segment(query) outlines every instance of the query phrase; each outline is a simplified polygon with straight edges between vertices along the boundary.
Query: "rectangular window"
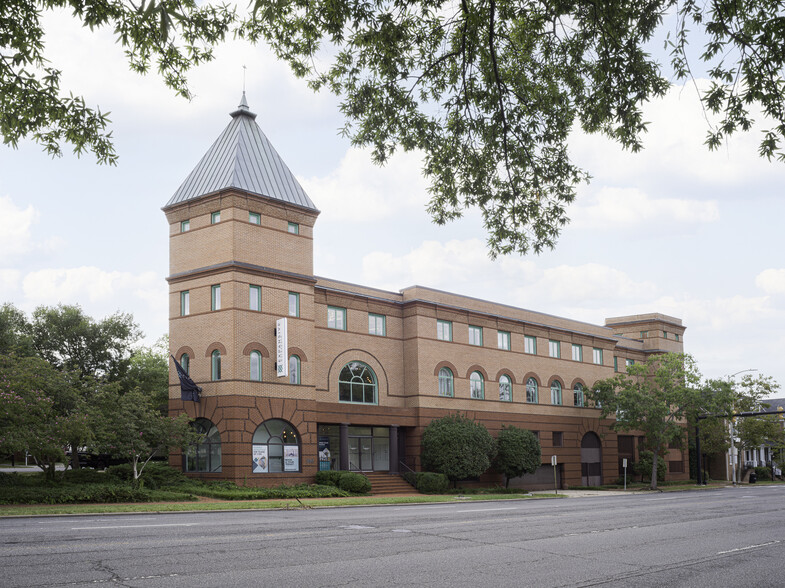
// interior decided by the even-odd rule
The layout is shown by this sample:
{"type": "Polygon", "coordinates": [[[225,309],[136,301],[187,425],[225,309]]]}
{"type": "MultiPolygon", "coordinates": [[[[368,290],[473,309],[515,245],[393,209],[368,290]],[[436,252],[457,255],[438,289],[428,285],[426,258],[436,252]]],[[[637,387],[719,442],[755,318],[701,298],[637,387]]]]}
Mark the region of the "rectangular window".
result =
{"type": "Polygon", "coordinates": [[[449,321],[437,320],[437,339],[444,341],[452,341],[452,323],[449,321]]]}
{"type": "Polygon", "coordinates": [[[553,432],[553,447],[562,447],[563,445],[563,432],[553,432]]]}
{"type": "Polygon", "coordinates": [[[261,286],[251,285],[249,287],[249,309],[255,311],[261,311],[261,286]]]}
{"type": "Polygon", "coordinates": [[[614,356],[614,371],[617,372],[618,372],[618,357],[616,356],[614,356]]]}
{"type": "Polygon", "coordinates": [[[572,359],[573,361],[577,361],[579,362],[583,360],[582,351],[582,346],[580,345],[572,344],[572,359]]]}
{"type": "Polygon", "coordinates": [[[181,232],[186,232],[190,230],[190,220],[185,220],[180,222],[180,228],[181,232]]]}
{"type": "Polygon", "coordinates": [[[532,336],[525,336],[524,339],[525,346],[524,349],[525,353],[537,355],[536,337],[532,336]]]}
{"type": "Polygon", "coordinates": [[[498,348],[505,350],[511,350],[511,333],[504,331],[499,331],[497,336],[498,340],[498,348]]]}
{"type": "Polygon", "coordinates": [[[648,331],[641,331],[640,333],[640,337],[643,338],[648,338],[648,331]]]}
{"type": "Polygon", "coordinates": [[[300,312],[299,295],[298,293],[288,292],[288,315],[294,317],[300,317],[300,312]]]}
{"type": "Polygon", "coordinates": [[[288,232],[292,234],[299,234],[299,224],[291,222],[288,222],[288,232]]]}
{"type": "Polygon", "coordinates": [[[603,353],[602,349],[598,348],[593,348],[593,363],[597,365],[603,365],[603,353]]]}
{"type": "Polygon", "coordinates": [[[346,330],[346,308],[332,307],[328,306],[328,328],[342,330],[346,330]]]}
{"type": "Polygon", "coordinates": [[[186,316],[190,314],[190,295],[189,291],[182,291],[180,297],[181,306],[180,313],[181,316],[186,316]]]}
{"type": "Polygon", "coordinates": [[[560,342],[553,340],[549,340],[549,356],[555,358],[560,358],[560,342]]]}
{"type": "Polygon", "coordinates": [[[626,366],[628,367],[634,365],[634,363],[635,363],[633,359],[626,359],[626,366]]]}
{"type": "Polygon", "coordinates": [[[384,336],[386,335],[386,316],[370,313],[369,313],[368,317],[369,321],[369,334],[373,335],[384,336]]]}
{"type": "Polygon", "coordinates": [[[219,223],[221,219],[220,218],[221,215],[220,211],[215,212],[211,213],[211,224],[215,224],[219,223]]]}
{"type": "Polygon", "coordinates": [[[261,223],[261,216],[259,213],[249,212],[249,222],[253,224],[260,225],[261,223]]]}
{"type": "Polygon", "coordinates": [[[675,340],[675,341],[679,341],[680,339],[680,335],[678,334],[674,334],[675,340]]]}
{"type": "Polygon", "coordinates": [[[663,334],[663,338],[667,339],[668,338],[668,334],[667,331],[663,331],[662,334],[663,334]]]}
{"type": "Polygon", "coordinates": [[[483,344],[482,331],[482,327],[473,326],[469,325],[469,344],[480,346],[484,345],[483,344]]]}
{"type": "Polygon", "coordinates": [[[211,288],[211,310],[215,311],[220,310],[221,306],[221,285],[213,285],[211,288]]]}

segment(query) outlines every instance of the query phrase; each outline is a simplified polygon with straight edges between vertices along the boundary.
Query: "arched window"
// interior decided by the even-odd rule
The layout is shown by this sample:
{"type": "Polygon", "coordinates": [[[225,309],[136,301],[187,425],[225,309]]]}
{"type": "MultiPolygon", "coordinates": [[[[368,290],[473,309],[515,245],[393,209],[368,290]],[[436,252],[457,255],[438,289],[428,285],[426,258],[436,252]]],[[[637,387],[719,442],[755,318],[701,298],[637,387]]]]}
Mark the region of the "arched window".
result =
{"type": "Polygon", "coordinates": [[[211,378],[213,381],[217,381],[221,379],[221,354],[219,350],[214,350],[211,355],[211,378]]]}
{"type": "Polygon", "coordinates": [[[574,387],[574,405],[580,407],[585,406],[585,398],[584,394],[583,387],[580,383],[576,383],[574,387]]]}
{"type": "Polygon", "coordinates": [[[538,385],[536,380],[531,376],[526,383],[526,402],[531,403],[538,403],[538,385]]]}
{"type": "Polygon", "coordinates": [[[562,405],[562,389],[561,385],[558,381],[554,381],[551,385],[551,404],[556,405],[562,405]]]}
{"type": "Polygon", "coordinates": [[[296,429],[291,424],[279,419],[270,419],[259,425],[252,438],[252,473],[300,472],[300,439],[296,429]]]}
{"type": "Polygon", "coordinates": [[[512,401],[512,383],[510,378],[506,375],[502,375],[499,379],[499,400],[502,401],[508,402],[512,401]]]}
{"type": "Polygon", "coordinates": [[[250,380],[255,381],[262,381],[262,354],[258,351],[255,350],[250,352],[250,380]]]}
{"type": "Polygon", "coordinates": [[[184,352],[181,356],[180,360],[180,364],[184,371],[187,375],[190,375],[190,358],[188,354],[184,352]]]}
{"type": "Polygon", "coordinates": [[[484,382],[482,374],[476,371],[471,374],[470,379],[470,397],[473,399],[484,399],[484,382]]]}
{"type": "Polygon", "coordinates": [[[375,374],[371,368],[364,363],[357,361],[353,361],[346,364],[341,371],[339,375],[339,401],[344,402],[375,404],[378,402],[377,395],[377,380],[375,374]]]}
{"type": "Polygon", "coordinates": [[[300,374],[301,363],[300,358],[296,355],[291,355],[289,359],[289,383],[299,385],[301,382],[301,372],[300,374]]]}
{"type": "Polygon", "coordinates": [[[199,418],[194,421],[191,425],[195,431],[201,435],[200,440],[186,449],[184,457],[185,472],[221,472],[221,445],[220,434],[217,428],[209,419],[199,418]]]}
{"type": "Polygon", "coordinates": [[[444,367],[439,370],[438,378],[439,392],[440,396],[452,397],[454,395],[453,388],[454,381],[452,372],[448,367],[444,367]]]}

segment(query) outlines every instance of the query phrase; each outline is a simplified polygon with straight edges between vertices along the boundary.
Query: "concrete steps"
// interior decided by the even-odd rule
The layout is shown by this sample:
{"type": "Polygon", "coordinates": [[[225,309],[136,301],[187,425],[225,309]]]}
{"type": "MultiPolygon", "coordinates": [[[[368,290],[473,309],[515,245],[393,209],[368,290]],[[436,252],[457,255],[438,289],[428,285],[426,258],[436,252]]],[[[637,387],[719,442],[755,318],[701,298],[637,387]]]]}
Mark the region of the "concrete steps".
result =
{"type": "Polygon", "coordinates": [[[391,474],[387,472],[363,472],[363,475],[368,478],[372,486],[370,495],[388,495],[392,494],[415,495],[419,493],[398,474],[391,474]]]}

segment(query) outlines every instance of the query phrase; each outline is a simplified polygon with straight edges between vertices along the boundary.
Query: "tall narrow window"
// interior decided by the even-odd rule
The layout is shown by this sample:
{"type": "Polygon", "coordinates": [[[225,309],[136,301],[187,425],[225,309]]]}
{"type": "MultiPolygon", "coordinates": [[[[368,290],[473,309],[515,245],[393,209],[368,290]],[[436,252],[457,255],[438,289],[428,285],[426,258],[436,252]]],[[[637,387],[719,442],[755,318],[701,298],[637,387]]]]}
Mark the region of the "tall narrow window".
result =
{"type": "Polygon", "coordinates": [[[482,346],[483,344],[483,338],[482,327],[475,326],[469,325],[469,344],[473,345],[482,346]]]}
{"type": "Polygon", "coordinates": [[[218,285],[213,285],[211,288],[211,310],[215,311],[221,309],[221,288],[220,284],[218,285]]]}
{"type": "Polygon", "coordinates": [[[453,373],[449,368],[445,367],[440,369],[438,376],[439,392],[440,396],[452,397],[454,393],[453,382],[454,384],[453,373]]]}
{"type": "Polygon", "coordinates": [[[528,378],[526,385],[526,402],[531,403],[538,403],[538,388],[537,381],[533,378],[528,378]]]}
{"type": "Polygon", "coordinates": [[[250,379],[253,381],[262,381],[262,356],[260,352],[255,350],[250,352],[250,379]]]}
{"type": "Polygon", "coordinates": [[[214,350],[211,355],[211,380],[216,381],[221,380],[221,355],[219,350],[214,350]]]}
{"type": "Polygon", "coordinates": [[[301,364],[299,356],[295,355],[291,355],[289,359],[289,380],[290,384],[294,384],[299,385],[301,376],[300,371],[301,364]]]}
{"type": "Polygon", "coordinates": [[[556,405],[562,405],[562,389],[561,385],[558,381],[554,381],[551,385],[551,404],[556,405]]]}
{"type": "Polygon", "coordinates": [[[524,337],[524,349],[525,353],[530,354],[536,355],[537,353],[536,337],[528,335],[524,337]]]}
{"type": "Polygon", "coordinates": [[[583,360],[582,345],[572,344],[572,360],[580,362],[583,360]]]}
{"type": "Polygon", "coordinates": [[[249,306],[250,310],[257,311],[261,311],[261,286],[251,285],[249,287],[249,306]]]}
{"type": "Polygon", "coordinates": [[[187,353],[183,353],[180,358],[180,364],[186,374],[186,375],[190,375],[190,358],[188,354],[187,353]]]}
{"type": "Polygon", "coordinates": [[[579,383],[574,385],[574,406],[581,407],[585,406],[585,399],[584,395],[583,386],[579,383]]]}
{"type": "Polygon", "coordinates": [[[614,356],[614,371],[617,372],[618,372],[618,357],[616,356],[614,356]]]}
{"type": "Polygon", "coordinates": [[[190,229],[190,220],[185,220],[180,222],[180,228],[181,232],[188,232],[190,229]]]}
{"type": "Polygon", "coordinates": [[[221,215],[220,211],[215,212],[211,213],[211,224],[215,224],[219,223],[221,219],[221,215]]]}
{"type": "Polygon", "coordinates": [[[341,308],[328,306],[328,328],[342,330],[346,330],[346,308],[341,308]]]}
{"type": "Polygon", "coordinates": [[[498,348],[504,350],[511,350],[511,333],[504,331],[498,331],[497,334],[498,344],[498,348]]]}
{"type": "Polygon", "coordinates": [[[502,375],[499,379],[499,400],[501,401],[510,402],[512,399],[512,383],[510,378],[506,375],[502,375]]]}
{"type": "Polygon", "coordinates": [[[369,334],[373,335],[384,336],[386,335],[386,317],[383,315],[369,313],[368,317],[369,321],[369,334]]]}
{"type": "Polygon", "coordinates": [[[602,349],[598,348],[593,348],[593,363],[599,365],[603,365],[603,354],[602,349]]]}
{"type": "Polygon", "coordinates": [[[437,320],[437,339],[444,341],[452,341],[452,323],[449,321],[437,320]]]}
{"type": "Polygon", "coordinates": [[[470,379],[470,394],[471,398],[476,399],[484,399],[484,380],[481,374],[475,371],[471,374],[470,379]]]}
{"type": "Polygon", "coordinates": [[[300,317],[300,308],[299,293],[288,292],[288,312],[289,316],[294,317],[300,317]]]}
{"type": "Polygon", "coordinates": [[[207,419],[199,418],[192,423],[193,429],[200,435],[198,440],[184,451],[184,469],[188,472],[221,472],[221,441],[219,432],[215,425],[207,419]]]}
{"type": "Polygon", "coordinates": [[[190,314],[190,291],[182,291],[180,298],[181,305],[180,314],[182,316],[186,316],[190,314]]]}
{"type": "Polygon", "coordinates": [[[553,358],[560,358],[560,342],[555,340],[549,340],[549,356],[553,358]]]}
{"type": "Polygon", "coordinates": [[[291,222],[288,222],[288,232],[292,234],[299,234],[299,224],[291,222]]]}
{"type": "Polygon", "coordinates": [[[261,223],[261,216],[259,213],[249,212],[249,222],[253,224],[260,225],[261,223]]]}

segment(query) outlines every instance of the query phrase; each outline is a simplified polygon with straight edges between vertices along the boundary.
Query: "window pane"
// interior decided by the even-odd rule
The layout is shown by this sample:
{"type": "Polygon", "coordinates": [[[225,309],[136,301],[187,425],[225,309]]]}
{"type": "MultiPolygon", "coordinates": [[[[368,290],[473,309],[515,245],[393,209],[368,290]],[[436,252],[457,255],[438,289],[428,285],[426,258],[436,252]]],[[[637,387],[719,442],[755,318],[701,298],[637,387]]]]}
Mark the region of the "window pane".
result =
{"type": "Polygon", "coordinates": [[[249,308],[252,310],[257,311],[261,310],[261,287],[252,285],[249,288],[249,308]]]}
{"type": "Polygon", "coordinates": [[[551,386],[551,404],[556,405],[562,405],[562,393],[561,386],[559,382],[553,382],[551,386]]]}
{"type": "Polygon", "coordinates": [[[300,361],[299,356],[293,355],[289,358],[289,378],[291,384],[300,384],[300,361]]]}
{"type": "Polygon", "coordinates": [[[186,374],[187,375],[189,375],[190,363],[190,359],[189,354],[185,353],[180,357],[180,362],[181,366],[186,374]]]}
{"type": "Polygon", "coordinates": [[[186,232],[190,230],[190,220],[185,220],[181,222],[181,232],[186,232]]]}
{"type": "Polygon", "coordinates": [[[211,309],[215,311],[216,310],[220,310],[221,306],[221,285],[213,285],[211,289],[211,309]]]}
{"type": "Polygon", "coordinates": [[[536,347],[536,338],[532,336],[525,336],[525,353],[530,354],[537,354],[536,347]]]}
{"type": "Polygon", "coordinates": [[[220,211],[216,212],[211,213],[211,223],[214,224],[220,222],[220,211]]]}
{"type": "Polygon", "coordinates": [[[502,401],[512,401],[512,386],[511,381],[509,377],[504,375],[499,378],[499,399],[502,401]]]}
{"type": "Polygon", "coordinates": [[[509,332],[502,331],[498,331],[498,345],[499,349],[510,350],[511,346],[510,344],[511,336],[509,332]]]}
{"type": "Polygon", "coordinates": [[[250,355],[250,379],[254,381],[261,381],[262,377],[261,360],[261,353],[257,351],[252,351],[250,355]]]}
{"type": "Polygon", "coordinates": [[[290,292],[288,296],[289,308],[288,315],[294,317],[299,317],[299,294],[290,292]]]}
{"type": "Polygon", "coordinates": [[[182,291],[181,294],[181,316],[185,316],[190,314],[190,295],[189,291],[182,291]]]}
{"type": "Polygon", "coordinates": [[[528,378],[526,387],[527,393],[527,402],[534,403],[538,403],[538,389],[537,382],[532,378],[528,378]]]}
{"type": "Polygon", "coordinates": [[[483,380],[482,375],[478,372],[473,372],[470,377],[470,386],[471,398],[476,399],[483,399],[484,395],[484,391],[483,380]]]}
{"type": "Polygon", "coordinates": [[[299,234],[299,224],[291,222],[289,222],[288,225],[288,232],[294,234],[299,234]]]}
{"type": "Polygon", "coordinates": [[[582,361],[582,346],[573,344],[572,347],[572,360],[575,361],[582,361]]]}
{"type": "Polygon", "coordinates": [[[593,363],[598,365],[602,365],[603,362],[602,349],[594,348],[593,351],[593,363]]]}
{"type": "Polygon", "coordinates": [[[249,212],[249,222],[253,224],[260,225],[261,223],[261,215],[257,213],[249,212]]]}
{"type": "Polygon", "coordinates": [[[583,407],[585,405],[584,400],[584,395],[582,386],[579,384],[574,385],[574,405],[579,407],[583,407]]]}
{"type": "Polygon", "coordinates": [[[482,341],[482,328],[475,326],[469,326],[469,344],[475,345],[482,346],[483,342],[482,341]]]}
{"type": "Polygon", "coordinates": [[[440,368],[438,379],[439,383],[439,395],[444,396],[453,397],[453,374],[449,368],[440,368]]]}
{"type": "Polygon", "coordinates": [[[560,345],[559,341],[549,340],[549,356],[555,358],[560,358],[560,345]]]}
{"type": "Polygon", "coordinates": [[[221,358],[220,351],[216,350],[213,351],[211,356],[212,380],[216,381],[221,379],[221,358]]]}
{"type": "Polygon", "coordinates": [[[384,315],[370,314],[369,312],[369,334],[381,336],[385,336],[386,326],[386,318],[384,315]]]}

